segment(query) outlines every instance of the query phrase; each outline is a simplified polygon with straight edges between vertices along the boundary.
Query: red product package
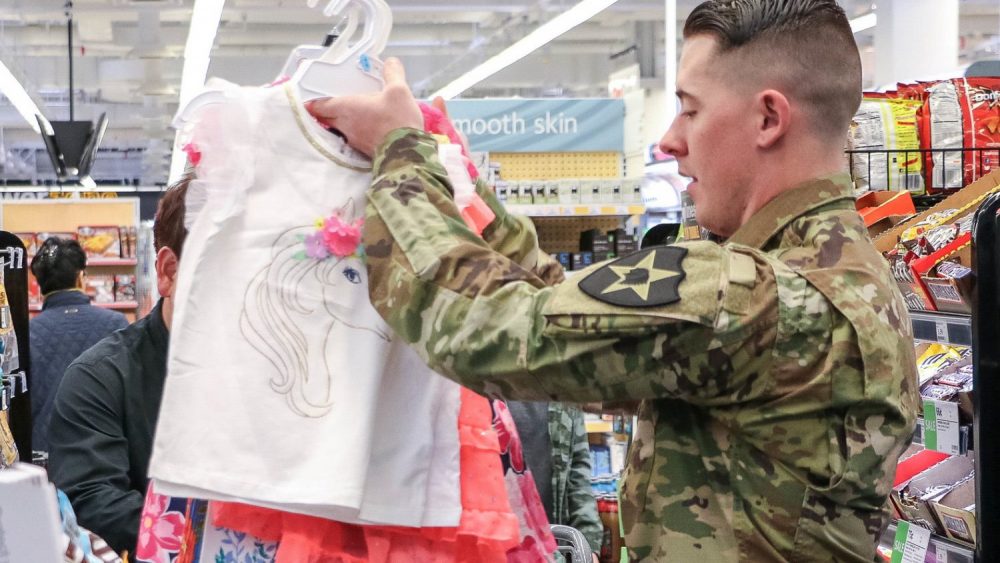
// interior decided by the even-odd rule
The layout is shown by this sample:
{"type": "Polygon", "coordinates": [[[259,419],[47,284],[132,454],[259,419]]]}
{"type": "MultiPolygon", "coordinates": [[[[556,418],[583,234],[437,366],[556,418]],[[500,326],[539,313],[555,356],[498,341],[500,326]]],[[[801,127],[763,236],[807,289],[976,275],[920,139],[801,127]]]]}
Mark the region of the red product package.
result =
{"type": "Polygon", "coordinates": [[[1000,78],[970,78],[955,80],[958,97],[962,112],[964,138],[964,147],[968,149],[964,163],[965,181],[967,185],[995,169],[1000,168],[1000,78]]]}

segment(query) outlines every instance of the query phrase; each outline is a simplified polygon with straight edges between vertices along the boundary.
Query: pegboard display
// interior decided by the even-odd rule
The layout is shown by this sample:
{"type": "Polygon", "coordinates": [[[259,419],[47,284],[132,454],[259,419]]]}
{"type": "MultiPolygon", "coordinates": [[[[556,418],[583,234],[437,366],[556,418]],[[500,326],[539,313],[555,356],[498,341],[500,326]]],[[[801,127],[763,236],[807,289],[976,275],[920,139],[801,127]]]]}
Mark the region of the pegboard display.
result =
{"type": "Polygon", "coordinates": [[[505,180],[552,180],[568,178],[613,178],[622,176],[623,159],[621,152],[582,152],[560,153],[496,153],[490,152],[490,161],[500,164],[501,177],[505,180]]]}
{"type": "Polygon", "coordinates": [[[614,216],[590,216],[588,217],[556,217],[536,218],[535,223],[540,248],[549,253],[566,252],[578,252],[580,247],[580,233],[592,229],[599,229],[606,232],[622,227],[624,217],[614,216]]]}

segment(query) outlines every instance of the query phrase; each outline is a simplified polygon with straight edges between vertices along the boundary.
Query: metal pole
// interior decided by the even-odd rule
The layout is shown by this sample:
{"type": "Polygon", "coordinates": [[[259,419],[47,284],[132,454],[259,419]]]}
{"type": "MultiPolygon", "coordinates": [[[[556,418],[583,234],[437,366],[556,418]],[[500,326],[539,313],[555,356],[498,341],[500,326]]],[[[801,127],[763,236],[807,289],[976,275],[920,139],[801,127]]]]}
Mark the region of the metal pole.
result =
{"type": "Polygon", "coordinates": [[[67,18],[68,55],[69,69],[69,117],[70,121],[74,121],[74,80],[73,57],[73,22],[72,11],[73,5],[72,0],[67,0],[65,4],[65,14],[67,18]]]}
{"type": "Polygon", "coordinates": [[[666,123],[668,128],[677,114],[677,101],[675,97],[678,60],[678,52],[677,45],[678,41],[677,24],[677,0],[665,0],[665,67],[664,78],[665,96],[667,108],[666,123]]]}

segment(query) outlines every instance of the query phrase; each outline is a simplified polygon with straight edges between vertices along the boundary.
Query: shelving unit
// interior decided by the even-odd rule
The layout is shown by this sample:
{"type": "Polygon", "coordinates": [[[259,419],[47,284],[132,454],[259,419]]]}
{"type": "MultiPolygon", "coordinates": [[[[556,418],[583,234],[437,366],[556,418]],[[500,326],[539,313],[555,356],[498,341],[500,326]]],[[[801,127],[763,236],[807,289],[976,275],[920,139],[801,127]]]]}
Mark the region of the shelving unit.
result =
{"type": "MultiPolygon", "coordinates": [[[[973,433],[972,425],[962,425],[959,430],[960,444],[960,451],[959,455],[966,455],[970,450],[974,450],[973,433]]],[[[913,443],[918,444],[924,444],[924,418],[918,418],[916,428],[913,439],[913,443]]]]}
{"type": "Polygon", "coordinates": [[[594,204],[542,204],[538,205],[516,204],[507,204],[507,210],[512,213],[535,218],[548,217],[622,217],[645,214],[646,210],[645,206],[640,204],[618,204],[596,203],[594,204]]]}
{"type": "Polygon", "coordinates": [[[973,342],[972,333],[972,317],[947,313],[910,311],[910,315],[913,327],[914,338],[918,340],[955,345],[972,346],[973,342]]]}
{"type": "MultiPolygon", "coordinates": [[[[982,560],[975,559],[975,553],[970,547],[932,533],[927,555],[935,559],[927,559],[935,562],[958,563],[975,563],[982,560]]],[[[898,527],[897,521],[892,521],[883,534],[880,542],[883,547],[891,547],[898,527]]]]}
{"type": "Polygon", "coordinates": [[[87,266],[90,267],[133,267],[138,264],[138,260],[134,258],[129,259],[88,259],[87,266]]]}
{"type": "MultiPolygon", "coordinates": [[[[994,194],[979,207],[973,226],[973,240],[977,281],[973,302],[973,315],[966,316],[942,313],[910,312],[915,338],[919,340],[972,347],[973,367],[973,424],[960,426],[960,456],[975,451],[976,517],[975,548],[932,533],[926,561],[954,563],[990,563],[1000,560],[1000,539],[991,534],[1000,524],[1000,476],[992,466],[1000,456],[1000,439],[993,439],[993,431],[1000,426],[1000,411],[994,403],[1000,395],[1000,239],[1000,194],[994,194]]],[[[898,526],[894,521],[882,535],[880,545],[884,550],[892,548],[898,526]]],[[[924,422],[919,419],[914,441],[922,444],[924,422]]]]}
{"type": "MultiPolygon", "coordinates": [[[[138,303],[134,301],[118,301],[120,302],[102,303],[92,303],[93,306],[106,309],[126,311],[134,310],[138,307],[138,303]]],[[[29,312],[39,312],[43,309],[41,304],[29,305],[29,312]]]]}
{"type": "MultiPolygon", "coordinates": [[[[62,199],[36,200],[13,200],[0,202],[0,227],[11,232],[77,232],[79,226],[94,225],[139,227],[140,201],[136,196],[104,199],[62,199]]],[[[116,275],[121,274],[137,274],[138,259],[134,258],[88,258],[87,267],[90,274],[116,275]]],[[[138,303],[134,300],[109,303],[95,303],[96,306],[121,311],[134,321],[138,314],[138,303]]],[[[35,313],[41,311],[41,304],[31,304],[28,312],[35,313]]],[[[138,294],[139,276],[135,276],[138,294]]]]}

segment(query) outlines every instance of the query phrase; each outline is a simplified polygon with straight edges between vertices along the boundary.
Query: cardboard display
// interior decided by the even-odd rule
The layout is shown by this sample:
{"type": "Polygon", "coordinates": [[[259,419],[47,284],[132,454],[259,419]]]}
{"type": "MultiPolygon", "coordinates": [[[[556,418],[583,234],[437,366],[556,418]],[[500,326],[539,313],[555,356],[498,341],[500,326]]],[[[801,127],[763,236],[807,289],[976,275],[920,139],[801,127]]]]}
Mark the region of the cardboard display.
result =
{"type": "Polygon", "coordinates": [[[979,205],[992,193],[1000,190],[1000,170],[996,170],[981,178],[927,210],[907,220],[884,232],[873,241],[877,249],[883,254],[895,248],[900,235],[909,228],[918,223],[931,214],[951,209],[959,210],[948,222],[952,222],[975,212],[979,205]]]}
{"type": "Polygon", "coordinates": [[[976,542],[976,521],[975,506],[976,500],[975,479],[963,483],[953,489],[936,501],[932,502],[932,506],[941,526],[948,537],[974,546],[976,542]]]}
{"type": "Polygon", "coordinates": [[[970,452],[970,456],[952,456],[926,470],[905,483],[894,488],[890,498],[905,520],[916,523],[934,531],[940,535],[947,535],[946,531],[939,521],[933,507],[933,503],[939,501],[949,492],[967,481],[974,473],[975,458],[970,452]]]}
{"type": "Polygon", "coordinates": [[[856,208],[864,220],[866,227],[870,227],[880,220],[892,216],[907,216],[915,214],[916,210],[910,192],[906,191],[878,191],[865,193],[856,200],[856,208]]]}

